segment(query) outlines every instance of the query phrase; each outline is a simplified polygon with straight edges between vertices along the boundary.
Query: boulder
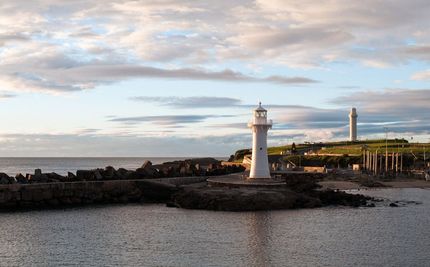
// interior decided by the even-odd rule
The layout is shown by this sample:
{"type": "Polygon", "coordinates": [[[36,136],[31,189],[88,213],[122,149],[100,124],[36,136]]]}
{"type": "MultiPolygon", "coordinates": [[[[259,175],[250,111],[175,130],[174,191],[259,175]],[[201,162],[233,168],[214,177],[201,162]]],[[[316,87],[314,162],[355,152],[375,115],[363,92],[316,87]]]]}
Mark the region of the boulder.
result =
{"type": "Polygon", "coordinates": [[[64,182],[68,180],[67,178],[58,174],[54,172],[50,173],[47,173],[45,174],[48,178],[50,181],[55,182],[64,182]]]}
{"type": "Polygon", "coordinates": [[[103,172],[102,175],[104,179],[112,180],[113,179],[117,179],[116,175],[116,171],[115,168],[111,166],[107,166],[103,172]]]}
{"type": "Polygon", "coordinates": [[[153,178],[151,177],[155,177],[157,173],[157,169],[153,167],[153,166],[151,162],[152,161],[146,160],[141,167],[136,170],[136,172],[143,176],[153,178]]]}
{"type": "Polygon", "coordinates": [[[96,171],[93,171],[95,179],[98,180],[102,180],[103,178],[103,177],[98,170],[94,170],[96,171]]]}
{"type": "Polygon", "coordinates": [[[27,174],[27,178],[30,182],[31,183],[47,183],[49,180],[48,176],[46,174],[36,175],[31,175],[27,174]]]}
{"type": "Polygon", "coordinates": [[[76,174],[76,178],[81,181],[86,180],[94,180],[94,172],[90,170],[77,170],[76,174]]]}
{"type": "Polygon", "coordinates": [[[67,177],[69,181],[76,181],[76,177],[77,179],[76,175],[70,172],[68,172],[67,177]]]}
{"type": "Polygon", "coordinates": [[[76,173],[76,178],[81,181],[84,180],[91,181],[98,180],[102,180],[103,178],[103,177],[101,173],[105,171],[102,169],[97,169],[93,170],[78,170],[76,173]]]}
{"type": "Polygon", "coordinates": [[[119,168],[116,172],[115,170],[115,177],[117,177],[117,179],[127,179],[127,178],[131,172],[132,171],[129,171],[123,168],[119,168]]]}
{"type": "Polygon", "coordinates": [[[19,174],[16,174],[15,179],[16,179],[18,183],[23,184],[29,183],[28,182],[28,181],[26,177],[24,177],[21,173],[17,173],[19,174]]]}
{"type": "Polygon", "coordinates": [[[146,169],[144,168],[152,167],[152,162],[148,160],[145,160],[141,167],[141,168],[146,169]]]}
{"type": "Polygon", "coordinates": [[[41,169],[35,169],[34,174],[35,176],[39,176],[43,174],[42,173],[41,169]]]}
{"type": "Polygon", "coordinates": [[[9,184],[11,183],[10,178],[7,174],[3,173],[0,173],[0,184],[9,184]]]}

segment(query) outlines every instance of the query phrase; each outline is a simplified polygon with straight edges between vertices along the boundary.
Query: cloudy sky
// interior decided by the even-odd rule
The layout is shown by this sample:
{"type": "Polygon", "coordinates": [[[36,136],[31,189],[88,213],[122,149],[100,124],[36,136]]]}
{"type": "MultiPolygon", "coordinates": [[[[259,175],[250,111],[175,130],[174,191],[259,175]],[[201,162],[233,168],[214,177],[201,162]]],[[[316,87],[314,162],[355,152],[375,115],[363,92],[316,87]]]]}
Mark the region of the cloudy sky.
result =
{"type": "Polygon", "coordinates": [[[253,109],[261,100],[275,123],[269,137],[271,145],[308,141],[344,140],[348,135],[348,111],[353,106],[358,108],[359,139],[385,137],[383,128],[388,127],[389,137],[402,137],[429,142],[430,108],[430,4],[429,0],[357,1],[332,0],[328,1],[238,0],[199,1],[175,0],[132,1],[122,0],[16,0],[12,1],[0,0],[0,11],[0,156],[226,156],[241,148],[250,146],[251,134],[246,125],[253,109]]]}

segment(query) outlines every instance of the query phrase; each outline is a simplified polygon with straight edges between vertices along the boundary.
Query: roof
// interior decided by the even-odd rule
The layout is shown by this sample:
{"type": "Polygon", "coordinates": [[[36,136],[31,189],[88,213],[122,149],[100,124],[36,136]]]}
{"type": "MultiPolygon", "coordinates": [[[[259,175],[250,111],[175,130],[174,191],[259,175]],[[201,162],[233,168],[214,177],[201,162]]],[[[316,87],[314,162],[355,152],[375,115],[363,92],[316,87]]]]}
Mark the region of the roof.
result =
{"type": "Polygon", "coordinates": [[[254,110],[256,111],[268,111],[261,106],[261,102],[259,102],[259,107],[258,105],[257,109],[254,110]]]}

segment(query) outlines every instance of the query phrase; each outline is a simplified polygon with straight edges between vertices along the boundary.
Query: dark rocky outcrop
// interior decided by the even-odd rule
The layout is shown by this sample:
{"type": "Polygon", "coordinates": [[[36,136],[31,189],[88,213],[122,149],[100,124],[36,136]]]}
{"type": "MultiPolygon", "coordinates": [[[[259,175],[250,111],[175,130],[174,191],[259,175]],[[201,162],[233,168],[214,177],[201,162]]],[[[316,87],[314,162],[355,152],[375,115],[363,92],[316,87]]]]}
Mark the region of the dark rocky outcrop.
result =
{"type": "Polygon", "coordinates": [[[377,181],[376,182],[374,178],[367,177],[362,177],[364,178],[360,178],[358,181],[361,186],[372,188],[384,187],[388,187],[387,186],[377,181]]]}
{"type": "Polygon", "coordinates": [[[295,192],[285,188],[281,190],[270,189],[242,188],[215,188],[204,187],[200,188],[187,188],[173,195],[173,202],[176,207],[191,209],[200,209],[224,211],[249,211],[262,210],[283,209],[306,208],[320,207],[321,203],[318,199],[307,196],[303,194],[299,194],[295,192]]]}
{"type": "Polygon", "coordinates": [[[325,206],[334,205],[349,206],[356,207],[365,206],[369,206],[367,202],[373,200],[373,198],[359,194],[351,194],[341,191],[326,190],[324,191],[317,191],[310,194],[312,196],[317,198],[321,200],[322,204],[325,206]]]}
{"type": "Polygon", "coordinates": [[[364,206],[371,207],[368,202],[373,199],[371,197],[355,194],[350,194],[338,191],[319,191],[318,178],[310,176],[305,179],[290,177],[287,180],[286,186],[274,187],[237,187],[233,188],[225,187],[185,187],[173,195],[173,203],[169,204],[177,207],[191,209],[200,209],[230,211],[245,211],[262,210],[285,209],[310,208],[333,205],[337,205],[357,207],[364,206]]]}
{"type": "Polygon", "coordinates": [[[17,182],[17,183],[24,184],[28,183],[28,182],[27,178],[20,173],[16,174],[15,178],[17,182]]]}
{"type": "Polygon", "coordinates": [[[5,173],[0,173],[0,184],[12,184],[17,182],[16,178],[10,177],[5,173]]]}

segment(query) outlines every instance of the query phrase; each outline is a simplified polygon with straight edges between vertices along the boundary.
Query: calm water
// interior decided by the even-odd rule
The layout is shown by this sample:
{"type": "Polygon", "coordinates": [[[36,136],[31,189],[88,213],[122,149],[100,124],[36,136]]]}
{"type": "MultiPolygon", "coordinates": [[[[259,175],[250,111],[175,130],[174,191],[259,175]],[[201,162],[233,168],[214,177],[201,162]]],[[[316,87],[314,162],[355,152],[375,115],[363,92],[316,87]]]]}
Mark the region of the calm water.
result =
{"type": "Polygon", "coordinates": [[[282,211],[234,213],[186,210],[167,208],[162,205],[122,205],[62,210],[0,213],[0,266],[7,266],[143,266],[430,266],[430,190],[418,189],[387,189],[365,192],[371,195],[398,200],[411,200],[420,201],[424,204],[393,208],[384,206],[373,208],[329,208],[282,211]]]}
{"type": "Polygon", "coordinates": [[[141,166],[145,160],[150,160],[154,165],[168,161],[188,159],[186,158],[169,158],[153,157],[149,158],[141,157],[129,157],[131,158],[124,157],[114,158],[102,157],[100,158],[0,158],[0,172],[4,172],[10,175],[14,175],[18,173],[34,173],[35,168],[40,168],[44,172],[56,172],[60,174],[67,174],[68,171],[75,172],[79,169],[84,169],[103,168],[107,166],[112,166],[116,168],[122,167],[128,169],[135,169],[141,166]]]}

